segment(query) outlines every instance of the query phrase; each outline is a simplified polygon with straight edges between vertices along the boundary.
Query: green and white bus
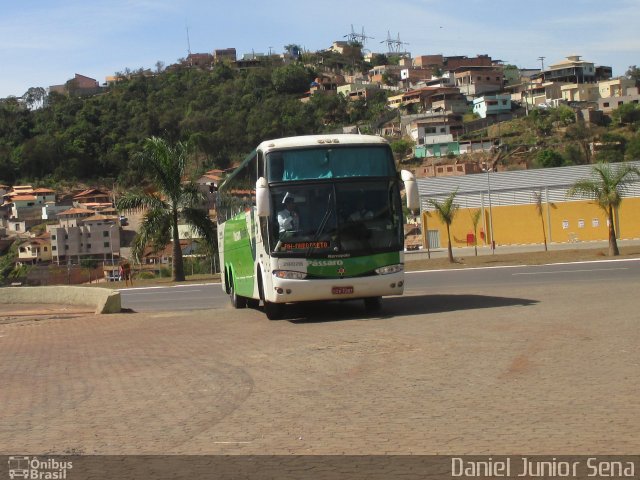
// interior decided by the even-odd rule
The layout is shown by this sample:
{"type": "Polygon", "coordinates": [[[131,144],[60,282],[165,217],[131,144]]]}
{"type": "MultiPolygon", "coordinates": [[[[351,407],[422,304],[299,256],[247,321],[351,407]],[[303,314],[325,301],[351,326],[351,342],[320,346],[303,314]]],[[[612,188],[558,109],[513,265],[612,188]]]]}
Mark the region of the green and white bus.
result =
{"type": "Polygon", "coordinates": [[[284,138],[262,142],[219,187],[217,196],[218,242],[223,290],[228,293],[235,308],[257,307],[262,300],[268,319],[280,319],[285,303],[328,300],[363,299],[367,310],[378,310],[382,296],[403,294],[404,283],[403,211],[400,192],[403,181],[406,190],[407,206],[412,210],[419,208],[416,180],[409,171],[397,172],[391,150],[386,140],[379,136],[336,134],[284,138]]]}

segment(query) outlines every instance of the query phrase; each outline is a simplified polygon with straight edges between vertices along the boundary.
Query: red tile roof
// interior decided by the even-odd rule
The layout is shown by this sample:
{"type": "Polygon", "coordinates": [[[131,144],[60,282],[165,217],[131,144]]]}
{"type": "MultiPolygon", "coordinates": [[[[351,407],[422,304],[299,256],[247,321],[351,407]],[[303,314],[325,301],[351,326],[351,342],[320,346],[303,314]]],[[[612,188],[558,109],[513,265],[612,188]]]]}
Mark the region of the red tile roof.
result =
{"type": "Polygon", "coordinates": [[[87,214],[87,215],[96,213],[92,210],[85,209],[79,208],[72,208],[70,209],[59,213],[56,215],[61,216],[75,215],[82,214],[87,214]]]}

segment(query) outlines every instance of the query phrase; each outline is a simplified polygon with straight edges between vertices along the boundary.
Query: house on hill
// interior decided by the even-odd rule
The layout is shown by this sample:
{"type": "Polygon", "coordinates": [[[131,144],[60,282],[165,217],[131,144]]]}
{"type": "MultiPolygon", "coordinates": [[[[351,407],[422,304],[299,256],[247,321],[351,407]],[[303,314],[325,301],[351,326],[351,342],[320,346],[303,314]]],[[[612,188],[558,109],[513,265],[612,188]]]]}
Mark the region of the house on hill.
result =
{"type": "Polygon", "coordinates": [[[74,195],[72,201],[74,206],[78,208],[90,208],[96,210],[113,206],[111,193],[97,188],[91,188],[74,195]]]}

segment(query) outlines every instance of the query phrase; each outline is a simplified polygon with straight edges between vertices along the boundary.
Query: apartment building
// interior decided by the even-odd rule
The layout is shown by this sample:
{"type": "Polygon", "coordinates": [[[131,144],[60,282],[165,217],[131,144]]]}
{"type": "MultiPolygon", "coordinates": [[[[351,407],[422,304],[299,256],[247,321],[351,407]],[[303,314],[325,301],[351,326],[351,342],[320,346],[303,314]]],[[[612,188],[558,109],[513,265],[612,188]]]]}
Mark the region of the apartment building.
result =
{"type": "Polygon", "coordinates": [[[77,262],[83,257],[107,259],[111,256],[120,256],[120,230],[116,217],[96,214],[85,215],[80,212],[67,211],[67,214],[59,214],[60,224],[47,226],[47,231],[51,236],[51,252],[53,261],[57,263],[77,262]]]}

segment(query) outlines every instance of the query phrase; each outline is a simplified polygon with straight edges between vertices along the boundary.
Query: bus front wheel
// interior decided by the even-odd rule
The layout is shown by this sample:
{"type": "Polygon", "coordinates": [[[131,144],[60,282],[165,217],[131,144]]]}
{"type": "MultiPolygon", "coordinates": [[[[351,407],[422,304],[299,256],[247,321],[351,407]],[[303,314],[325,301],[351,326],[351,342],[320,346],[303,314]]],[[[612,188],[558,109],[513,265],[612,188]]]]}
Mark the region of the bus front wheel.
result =
{"type": "Polygon", "coordinates": [[[269,320],[278,320],[283,317],[284,309],[284,305],[270,302],[264,300],[264,311],[266,315],[269,320]]]}

